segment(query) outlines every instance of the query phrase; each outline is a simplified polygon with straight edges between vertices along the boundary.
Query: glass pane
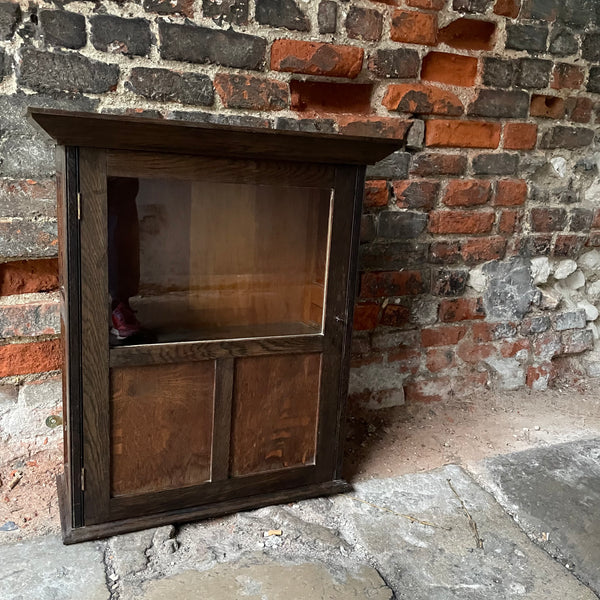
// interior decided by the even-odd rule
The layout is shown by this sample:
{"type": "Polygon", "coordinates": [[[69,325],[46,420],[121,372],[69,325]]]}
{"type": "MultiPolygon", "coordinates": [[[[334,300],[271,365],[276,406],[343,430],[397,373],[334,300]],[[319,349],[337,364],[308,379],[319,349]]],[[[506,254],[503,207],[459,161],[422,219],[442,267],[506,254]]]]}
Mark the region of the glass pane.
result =
{"type": "Polygon", "coordinates": [[[271,336],[321,332],[322,328],[325,282],[332,190],[294,187],[152,178],[108,177],[109,291],[112,309],[111,344],[122,344],[271,336]]]}

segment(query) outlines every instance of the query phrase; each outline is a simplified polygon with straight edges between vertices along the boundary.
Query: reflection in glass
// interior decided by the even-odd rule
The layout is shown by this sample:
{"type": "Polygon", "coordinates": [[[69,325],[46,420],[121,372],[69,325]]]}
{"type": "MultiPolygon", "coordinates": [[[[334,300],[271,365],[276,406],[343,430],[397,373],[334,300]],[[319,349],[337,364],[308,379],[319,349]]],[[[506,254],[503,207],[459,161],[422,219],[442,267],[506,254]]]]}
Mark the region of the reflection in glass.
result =
{"type": "Polygon", "coordinates": [[[331,190],[182,180],[108,177],[108,203],[109,285],[112,313],[111,344],[140,343],[300,334],[320,332],[322,324],[331,199],[331,190]]]}

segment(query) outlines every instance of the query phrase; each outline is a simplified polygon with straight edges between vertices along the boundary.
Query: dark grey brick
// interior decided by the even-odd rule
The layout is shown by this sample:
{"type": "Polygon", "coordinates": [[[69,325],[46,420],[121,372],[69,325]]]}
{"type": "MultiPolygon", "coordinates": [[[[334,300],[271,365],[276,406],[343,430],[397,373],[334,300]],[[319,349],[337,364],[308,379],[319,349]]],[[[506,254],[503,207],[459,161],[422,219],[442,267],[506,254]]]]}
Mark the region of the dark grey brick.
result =
{"type": "Polygon", "coordinates": [[[310,22],[307,16],[298,6],[294,0],[256,0],[255,17],[257,22],[261,24],[301,31],[309,31],[310,27],[310,22]]]}
{"type": "Polygon", "coordinates": [[[553,61],[538,59],[521,58],[518,64],[516,80],[515,84],[520,87],[535,89],[544,88],[548,86],[549,79],[553,61]]]}
{"type": "Polygon", "coordinates": [[[18,79],[19,85],[41,92],[60,92],[103,93],[111,90],[117,85],[119,74],[119,69],[117,65],[107,64],[92,60],[75,53],[44,52],[27,47],[22,53],[22,59],[18,79]]]}
{"type": "Polygon", "coordinates": [[[543,333],[549,329],[551,324],[549,316],[535,316],[524,319],[521,325],[521,335],[527,335],[543,333]]]}
{"type": "Polygon", "coordinates": [[[585,28],[596,25],[600,22],[600,4],[595,0],[561,0],[559,8],[558,20],[570,26],[577,28],[585,28]]]}
{"type": "Polygon", "coordinates": [[[573,208],[571,214],[570,231],[577,232],[588,232],[591,227],[594,217],[594,210],[583,208],[573,208]]]}
{"type": "Polygon", "coordinates": [[[405,211],[401,212],[391,211],[385,211],[380,213],[377,233],[378,238],[389,239],[398,239],[417,238],[425,229],[428,218],[427,214],[419,212],[413,212],[405,211]]]}
{"type": "Polygon", "coordinates": [[[570,30],[554,27],[550,39],[549,51],[553,54],[559,56],[566,56],[576,54],[578,50],[578,43],[576,38],[570,30]]]}
{"type": "Polygon", "coordinates": [[[0,80],[1,82],[8,73],[8,62],[6,56],[6,55],[3,49],[0,49],[0,80]]]}
{"type": "Polygon", "coordinates": [[[31,258],[57,256],[57,225],[55,221],[30,220],[26,219],[17,219],[0,222],[0,256],[7,258],[31,258]]]}
{"type": "Polygon", "coordinates": [[[418,77],[420,66],[420,60],[418,52],[412,49],[399,48],[395,49],[379,49],[371,56],[368,62],[368,69],[380,77],[391,78],[414,78],[418,77]]]}
{"type": "Polygon", "coordinates": [[[406,241],[384,242],[362,245],[359,252],[359,262],[361,270],[393,270],[422,265],[427,262],[428,250],[428,244],[412,240],[406,241]]]}
{"type": "Polygon", "coordinates": [[[152,41],[149,24],[146,19],[125,19],[108,15],[96,15],[91,18],[91,41],[96,49],[107,52],[121,53],[130,56],[144,56],[149,53],[152,41]]]}
{"type": "Polygon", "coordinates": [[[213,63],[225,66],[258,70],[263,69],[267,43],[265,39],[255,36],[239,33],[229,30],[216,30],[190,25],[182,25],[162,22],[158,25],[161,44],[160,51],[161,57],[168,60],[175,60],[194,63],[213,63]]]}
{"type": "Polygon", "coordinates": [[[519,17],[529,19],[553,21],[557,18],[559,0],[524,0],[519,17]]]}
{"type": "Polygon", "coordinates": [[[345,26],[348,37],[355,39],[360,39],[370,41],[377,41],[381,38],[383,27],[383,15],[377,10],[353,6],[348,12],[345,22],[345,26]]]}
{"type": "Polygon", "coordinates": [[[46,10],[42,10],[39,15],[39,20],[45,42],[50,45],[55,46],[59,46],[74,49],[82,48],[86,44],[87,40],[85,17],[77,13],[65,11],[46,10]]]}
{"type": "Polygon", "coordinates": [[[227,22],[238,25],[246,25],[248,22],[249,11],[248,0],[203,0],[202,6],[204,16],[211,18],[220,25],[224,22],[227,22]]]}
{"type": "Polygon", "coordinates": [[[520,118],[527,117],[529,108],[529,96],[526,92],[520,91],[488,90],[481,90],[476,99],[469,108],[469,114],[478,116],[495,117],[520,118]]]}
{"type": "Polygon", "coordinates": [[[501,88],[506,88],[512,86],[515,72],[516,65],[515,61],[508,60],[492,57],[483,57],[483,85],[501,88]]]}
{"type": "Polygon", "coordinates": [[[189,122],[210,123],[237,127],[262,128],[267,129],[272,128],[273,123],[268,119],[256,116],[223,114],[219,113],[211,113],[195,111],[174,111],[168,114],[170,118],[189,122]]]}
{"type": "Polygon", "coordinates": [[[163,15],[181,14],[191,18],[193,17],[193,8],[194,0],[144,0],[143,3],[144,10],[163,15]]]}
{"type": "Polygon", "coordinates": [[[591,62],[600,62],[600,31],[595,31],[584,35],[582,43],[582,57],[591,62]]]}
{"type": "Polygon", "coordinates": [[[313,133],[336,133],[336,122],[332,119],[295,119],[284,117],[279,117],[276,122],[276,129],[296,131],[301,131],[313,133]]]}
{"type": "Polygon", "coordinates": [[[596,93],[600,93],[600,66],[593,66],[590,70],[587,88],[588,91],[596,93]]]}
{"type": "Polygon", "coordinates": [[[540,52],[545,51],[548,34],[548,27],[545,25],[535,25],[511,23],[507,23],[506,29],[507,33],[506,49],[525,50],[529,52],[540,52]]]}
{"type": "Polygon", "coordinates": [[[591,330],[585,329],[569,331],[564,331],[561,335],[562,350],[561,351],[562,354],[575,354],[590,350],[594,347],[593,334],[591,330]]]}
{"type": "Polygon", "coordinates": [[[387,157],[374,165],[368,165],[366,174],[368,179],[406,179],[408,175],[408,170],[410,158],[410,154],[402,151],[397,151],[387,157]]]}
{"type": "Polygon", "coordinates": [[[208,76],[194,73],[177,73],[164,69],[138,67],[133,69],[130,78],[126,83],[126,87],[136,93],[149,99],[163,102],[167,101],[180,102],[185,104],[211,106],[214,101],[214,92],[212,82],[208,76]]]}
{"type": "Polygon", "coordinates": [[[492,2],[491,0],[453,0],[453,10],[462,12],[471,13],[485,13],[489,6],[491,6],[492,2]]]}
{"type": "Polygon", "coordinates": [[[364,214],[361,216],[360,235],[360,243],[371,242],[376,238],[377,232],[377,224],[375,215],[371,214],[364,214]]]}
{"type": "Polygon", "coordinates": [[[337,4],[331,0],[323,0],[319,3],[318,14],[318,21],[319,33],[324,34],[331,33],[335,33],[337,28],[337,4]]]}
{"type": "Polygon", "coordinates": [[[0,2],[0,41],[11,39],[21,18],[21,10],[19,4],[12,2],[0,2]]]}
{"type": "MultiPolygon", "coordinates": [[[[559,148],[572,149],[584,147],[590,145],[594,138],[594,130],[580,127],[555,126],[546,132],[543,136],[539,147],[546,149],[559,148]]],[[[600,83],[600,72],[599,74],[599,85],[600,83]]]]}
{"type": "Polygon", "coordinates": [[[459,296],[464,293],[469,277],[469,271],[465,269],[452,269],[441,268],[432,270],[431,289],[433,295],[448,297],[459,296]]]}
{"type": "Polygon", "coordinates": [[[473,170],[476,175],[511,175],[516,173],[519,163],[519,154],[501,153],[491,154],[480,154],[473,158],[473,170]]]}
{"type": "Polygon", "coordinates": [[[570,329],[583,329],[586,325],[586,314],[584,309],[578,309],[578,310],[561,313],[556,316],[555,327],[557,331],[562,331],[570,329]]]}

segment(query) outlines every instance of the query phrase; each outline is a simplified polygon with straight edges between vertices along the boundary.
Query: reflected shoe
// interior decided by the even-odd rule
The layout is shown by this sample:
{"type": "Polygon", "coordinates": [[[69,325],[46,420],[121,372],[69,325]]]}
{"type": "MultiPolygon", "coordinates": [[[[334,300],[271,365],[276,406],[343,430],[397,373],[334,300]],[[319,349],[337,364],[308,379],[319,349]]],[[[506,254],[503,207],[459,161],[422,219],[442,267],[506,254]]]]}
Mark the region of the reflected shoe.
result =
{"type": "Polygon", "coordinates": [[[111,317],[112,325],[110,333],[118,342],[122,342],[140,334],[142,332],[142,328],[133,311],[129,305],[123,302],[121,302],[113,309],[111,317]]]}

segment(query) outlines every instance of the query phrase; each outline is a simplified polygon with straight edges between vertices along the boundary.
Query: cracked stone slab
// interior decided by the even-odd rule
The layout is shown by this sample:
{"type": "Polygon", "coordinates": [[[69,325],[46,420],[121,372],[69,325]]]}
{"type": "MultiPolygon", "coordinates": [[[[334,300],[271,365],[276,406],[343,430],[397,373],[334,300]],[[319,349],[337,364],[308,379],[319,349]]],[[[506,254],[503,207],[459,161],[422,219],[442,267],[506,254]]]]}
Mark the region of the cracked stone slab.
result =
{"type": "Polygon", "coordinates": [[[24,542],[0,546],[0,598],[14,600],[73,600],[77,599],[94,600],[109,600],[110,594],[106,585],[102,545],[97,543],[86,543],[70,546],[63,546],[62,541],[56,536],[47,536],[24,542]]]}
{"type": "Polygon", "coordinates": [[[600,596],[600,438],[538,448],[489,459],[483,462],[482,479],[503,506],[519,523],[524,530],[546,551],[566,565],[600,596]]]}
{"type": "Polygon", "coordinates": [[[341,529],[342,535],[364,551],[399,599],[424,600],[506,600],[519,598],[531,600],[566,599],[597,600],[596,595],[581,583],[566,569],[533,543],[489,493],[485,491],[460,467],[449,466],[426,473],[413,474],[391,479],[373,480],[356,484],[354,495],[336,497],[337,510],[346,514],[347,518],[341,529]],[[483,541],[483,549],[479,549],[467,512],[476,525],[478,534],[483,541]],[[430,524],[415,522],[401,515],[408,515],[430,524]],[[456,493],[451,489],[449,479],[456,493]]]}

